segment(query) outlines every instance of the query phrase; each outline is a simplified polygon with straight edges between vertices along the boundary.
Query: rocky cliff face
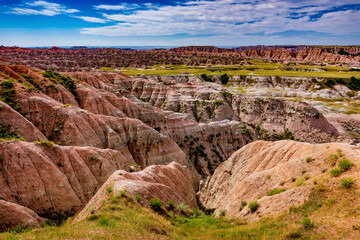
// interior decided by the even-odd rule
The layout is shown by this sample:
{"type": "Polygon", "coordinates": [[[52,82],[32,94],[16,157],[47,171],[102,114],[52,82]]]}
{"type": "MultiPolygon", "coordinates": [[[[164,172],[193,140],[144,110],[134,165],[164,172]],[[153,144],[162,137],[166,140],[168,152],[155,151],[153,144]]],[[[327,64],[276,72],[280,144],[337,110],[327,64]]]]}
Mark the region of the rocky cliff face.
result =
{"type": "MultiPolygon", "coordinates": [[[[264,216],[276,215],[288,210],[290,206],[295,206],[300,205],[307,200],[313,186],[328,178],[329,174],[327,168],[331,166],[329,156],[341,153],[341,156],[347,158],[357,166],[360,162],[360,148],[346,144],[335,143],[317,144],[302,143],[283,140],[285,141],[269,142],[258,141],[247,145],[236,152],[226,161],[217,168],[213,176],[200,184],[199,199],[200,203],[206,208],[215,208],[217,213],[225,209],[227,217],[236,218],[244,218],[252,221],[264,216]],[[241,207],[241,201],[251,202],[256,200],[259,204],[259,208],[255,213],[251,213],[247,206],[241,207]],[[283,189],[283,191],[273,195],[269,194],[270,191],[275,189],[283,189]]],[[[358,179],[357,170],[347,173],[342,176],[352,177],[358,179]]]]}

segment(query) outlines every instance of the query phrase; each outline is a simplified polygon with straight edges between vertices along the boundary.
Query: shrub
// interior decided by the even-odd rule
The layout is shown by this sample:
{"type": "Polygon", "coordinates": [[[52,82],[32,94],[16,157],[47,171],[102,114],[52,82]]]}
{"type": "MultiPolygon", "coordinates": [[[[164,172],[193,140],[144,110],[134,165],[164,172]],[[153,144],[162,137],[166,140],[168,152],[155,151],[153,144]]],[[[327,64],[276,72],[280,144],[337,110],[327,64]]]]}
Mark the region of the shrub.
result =
{"type": "Polygon", "coordinates": [[[305,230],[306,229],[310,229],[314,227],[314,224],[309,218],[305,218],[302,222],[302,224],[305,230]]]}
{"type": "Polygon", "coordinates": [[[339,157],[343,157],[344,155],[341,149],[337,149],[337,152],[339,157]]]}
{"type": "Polygon", "coordinates": [[[168,202],[168,206],[170,210],[174,210],[175,208],[175,202],[174,201],[170,199],[168,202]]]}
{"type": "Polygon", "coordinates": [[[350,177],[349,178],[345,178],[341,180],[341,183],[344,188],[347,189],[351,188],[354,184],[356,180],[350,177]]]}
{"type": "Polygon", "coordinates": [[[310,157],[308,157],[305,159],[307,163],[311,162],[313,159],[310,157]]]}
{"type": "Polygon", "coordinates": [[[209,77],[205,74],[201,74],[201,78],[205,81],[208,82],[212,82],[212,81],[211,77],[209,77]]]}
{"type": "Polygon", "coordinates": [[[181,203],[177,205],[177,208],[180,213],[187,215],[189,212],[189,208],[186,204],[182,203],[181,203]]]}
{"type": "Polygon", "coordinates": [[[333,177],[338,177],[342,172],[343,171],[338,168],[335,168],[330,171],[330,175],[333,177]]]}
{"type": "Polygon", "coordinates": [[[256,201],[254,201],[249,204],[249,208],[252,213],[256,211],[258,209],[259,205],[260,204],[256,201]]]}
{"type": "Polygon", "coordinates": [[[327,168],[325,167],[323,167],[319,170],[323,173],[327,171],[327,168]]]}
{"type": "Polygon", "coordinates": [[[95,208],[92,204],[88,209],[88,212],[92,214],[96,213],[95,212],[95,208]]]}
{"type": "Polygon", "coordinates": [[[329,160],[330,166],[333,166],[331,167],[335,166],[336,162],[338,158],[339,157],[335,154],[331,154],[329,157],[329,160]]]}
{"type": "Polygon", "coordinates": [[[220,105],[223,105],[223,101],[218,99],[217,98],[214,102],[217,109],[220,105]]]}
{"type": "Polygon", "coordinates": [[[151,208],[155,211],[159,211],[161,208],[162,204],[163,204],[159,198],[152,198],[151,200],[150,198],[149,204],[151,208]]]}
{"type": "Polygon", "coordinates": [[[305,181],[309,179],[310,178],[309,174],[305,174],[303,177],[303,178],[305,181]]]}
{"type": "Polygon", "coordinates": [[[100,161],[99,160],[97,157],[93,156],[89,156],[89,160],[92,161],[92,160],[96,161],[100,161]]]}
{"type": "Polygon", "coordinates": [[[304,184],[304,180],[301,178],[297,180],[296,185],[297,187],[303,185],[304,184]]]}
{"type": "Polygon", "coordinates": [[[0,96],[0,100],[8,104],[10,107],[15,108],[15,104],[14,100],[16,92],[15,91],[14,85],[12,80],[6,80],[8,81],[4,81],[0,84],[1,88],[0,96]]]}
{"type": "Polygon", "coordinates": [[[58,83],[62,85],[69,91],[74,95],[76,96],[76,86],[75,81],[68,76],[63,76],[59,73],[51,70],[46,70],[44,74],[43,72],[43,76],[46,78],[48,78],[52,81],[56,83],[58,83]]]}
{"type": "Polygon", "coordinates": [[[126,190],[128,189],[123,189],[125,190],[121,190],[119,193],[121,197],[127,196],[126,195],[126,190]]]}
{"type": "Polygon", "coordinates": [[[343,158],[339,163],[339,165],[338,165],[341,170],[344,171],[348,171],[352,166],[353,165],[352,162],[345,158],[343,158]]]}
{"type": "Polygon", "coordinates": [[[133,166],[134,167],[136,168],[140,166],[139,165],[138,163],[134,163],[133,166]]]}
{"type": "Polygon", "coordinates": [[[245,201],[241,201],[241,203],[239,207],[239,211],[241,211],[247,204],[247,202],[245,201]]]}
{"type": "Polygon", "coordinates": [[[272,176],[268,175],[265,177],[270,180],[272,178],[270,177],[272,176]]]}
{"type": "Polygon", "coordinates": [[[113,191],[113,187],[111,186],[107,187],[106,190],[107,194],[109,194],[113,191]]]}
{"type": "Polygon", "coordinates": [[[220,210],[219,214],[222,218],[223,217],[226,215],[226,210],[222,209],[223,210],[220,210]]]}
{"type": "Polygon", "coordinates": [[[281,188],[279,189],[273,189],[269,191],[266,195],[268,196],[272,196],[283,192],[286,191],[286,188],[281,188]]]}
{"type": "Polygon", "coordinates": [[[142,198],[140,195],[136,195],[135,198],[135,199],[137,202],[141,202],[142,198]]]}
{"type": "Polygon", "coordinates": [[[197,218],[205,215],[204,214],[202,211],[195,208],[193,208],[192,213],[193,213],[192,217],[195,218],[197,218]]]}
{"type": "Polygon", "coordinates": [[[221,75],[220,79],[222,84],[225,85],[227,84],[229,80],[229,76],[225,73],[226,74],[221,75]]]}

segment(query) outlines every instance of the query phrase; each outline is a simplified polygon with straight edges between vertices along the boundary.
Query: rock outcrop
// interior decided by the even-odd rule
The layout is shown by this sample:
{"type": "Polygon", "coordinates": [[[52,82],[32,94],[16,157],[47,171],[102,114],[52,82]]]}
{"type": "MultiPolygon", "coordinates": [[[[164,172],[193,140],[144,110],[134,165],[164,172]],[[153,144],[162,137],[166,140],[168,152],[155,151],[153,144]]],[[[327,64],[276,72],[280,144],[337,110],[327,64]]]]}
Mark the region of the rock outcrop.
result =
{"type": "MultiPolygon", "coordinates": [[[[206,208],[211,208],[216,209],[216,214],[225,209],[227,217],[236,218],[243,218],[253,221],[265,216],[276,215],[288,210],[292,206],[302,205],[308,198],[316,181],[328,178],[329,174],[327,168],[331,166],[329,162],[329,156],[333,154],[338,154],[344,156],[356,165],[360,164],[360,148],[348,144],[340,143],[313,144],[284,140],[283,141],[271,142],[258,141],[247,145],[236,152],[226,161],[217,168],[213,176],[200,184],[200,189],[198,193],[200,203],[206,208]],[[242,201],[246,201],[248,205],[251,201],[258,201],[259,207],[255,213],[250,212],[247,206],[239,209],[242,201]],[[284,191],[274,195],[268,194],[271,190],[284,188],[284,191]]],[[[359,178],[357,172],[349,173],[355,179],[359,178]]]]}
{"type": "Polygon", "coordinates": [[[21,228],[38,228],[42,226],[42,224],[45,220],[37,215],[36,213],[28,208],[24,207],[20,205],[2,200],[0,200],[0,232],[6,231],[10,229],[15,226],[19,226],[21,228]]]}
{"type": "Polygon", "coordinates": [[[155,197],[160,199],[163,203],[167,204],[170,199],[177,204],[183,203],[192,208],[196,208],[197,207],[195,190],[194,190],[191,173],[187,168],[177,163],[173,162],[165,166],[156,165],[150,166],[139,172],[130,173],[122,170],[114,172],[113,174],[104,184],[75,219],[75,221],[79,221],[99,210],[102,206],[103,202],[108,200],[109,194],[118,195],[123,192],[132,197],[138,196],[142,197],[140,203],[145,206],[149,207],[148,203],[150,199],[155,197]],[[111,189],[111,191],[107,191],[107,189],[111,189]]]}
{"type": "Polygon", "coordinates": [[[129,169],[135,162],[131,156],[125,151],[106,149],[102,149],[91,147],[72,147],[60,146],[46,142],[33,143],[32,142],[14,141],[0,141],[0,196],[3,200],[21,205],[35,211],[39,216],[54,218],[59,213],[70,215],[80,210],[86,204],[113,172],[119,169],[129,169]]]}

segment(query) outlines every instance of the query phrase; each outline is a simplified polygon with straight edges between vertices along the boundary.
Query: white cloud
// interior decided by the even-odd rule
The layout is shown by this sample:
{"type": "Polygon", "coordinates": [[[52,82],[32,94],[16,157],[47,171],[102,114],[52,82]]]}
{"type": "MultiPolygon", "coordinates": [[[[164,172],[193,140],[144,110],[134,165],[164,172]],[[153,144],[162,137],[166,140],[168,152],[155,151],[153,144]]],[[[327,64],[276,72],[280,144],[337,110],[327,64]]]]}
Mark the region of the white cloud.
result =
{"type": "Polygon", "coordinates": [[[109,10],[119,10],[119,13],[103,13],[103,17],[112,21],[118,22],[111,26],[107,26],[96,28],[83,28],[80,33],[86,34],[110,36],[144,36],[169,35],[183,33],[191,34],[240,35],[255,33],[261,33],[268,34],[292,30],[297,31],[315,31],[327,33],[342,33],[353,32],[357,29],[360,16],[360,12],[357,10],[341,11],[326,13],[321,16],[322,11],[347,4],[353,4],[360,3],[360,0],[344,0],[340,2],[331,0],[300,0],[296,1],[274,0],[266,0],[258,2],[251,2],[247,0],[219,0],[215,1],[203,0],[198,1],[192,1],[173,6],[161,6],[153,5],[148,9],[134,9],[131,14],[122,14],[121,10],[128,9],[129,5],[100,5],[94,6],[98,9],[109,10]],[[321,13],[318,19],[310,19],[310,15],[321,13]]]}
{"type": "Polygon", "coordinates": [[[123,3],[125,4],[115,5],[110,5],[104,4],[92,6],[96,9],[99,10],[129,10],[138,8],[140,6],[137,4],[127,4],[123,3]]]}
{"type": "Polygon", "coordinates": [[[64,5],[50,2],[42,1],[37,1],[33,2],[29,2],[25,5],[30,7],[20,7],[12,8],[12,12],[10,13],[21,15],[38,15],[53,16],[68,13],[75,13],[80,11],[76,9],[70,9],[65,6],[64,5]]]}
{"type": "Polygon", "coordinates": [[[82,16],[76,16],[76,18],[78,18],[88,22],[99,23],[106,23],[108,20],[103,19],[94,17],[82,16]]]}

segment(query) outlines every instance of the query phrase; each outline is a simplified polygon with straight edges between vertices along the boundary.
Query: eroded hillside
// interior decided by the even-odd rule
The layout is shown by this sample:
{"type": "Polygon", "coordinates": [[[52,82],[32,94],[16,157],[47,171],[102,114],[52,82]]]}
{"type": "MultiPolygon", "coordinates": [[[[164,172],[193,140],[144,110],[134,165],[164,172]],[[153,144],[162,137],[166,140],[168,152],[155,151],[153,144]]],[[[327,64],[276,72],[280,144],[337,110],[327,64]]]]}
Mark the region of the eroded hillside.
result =
{"type": "MultiPolygon", "coordinates": [[[[159,177],[147,173],[152,170],[172,174],[170,170],[160,166],[145,168],[154,165],[165,165],[174,162],[169,168],[187,169],[178,171],[179,179],[165,179],[153,181],[148,187],[152,189],[158,185],[167,190],[159,190],[163,195],[163,202],[171,199],[197,206],[192,194],[175,188],[178,183],[184,183],[185,188],[191,186],[195,192],[201,179],[209,177],[221,163],[225,161],[237,150],[250,143],[259,139],[271,140],[292,139],[300,141],[314,142],[347,141],[351,136],[344,137],[342,125],[333,119],[334,125],[314,107],[305,102],[285,100],[280,98],[266,98],[232,89],[216,83],[203,82],[200,78],[194,76],[172,77],[131,77],[123,73],[85,72],[72,72],[58,73],[50,70],[44,71],[18,65],[0,65],[0,135],[0,204],[9,211],[0,212],[3,217],[2,230],[19,224],[19,219],[11,213],[18,212],[20,216],[26,216],[28,226],[37,227],[47,218],[61,220],[80,211],[90,200],[105,183],[118,180],[149,181],[148,175],[155,180],[159,177]],[[128,174],[123,171],[136,172],[146,168],[144,172],[128,174]],[[112,174],[119,169],[123,176],[112,174]]],[[[133,188],[133,194],[141,192],[135,183],[128,182],[133,188]]],[[[122,188],[113,188],[118,192],[122,188]]]]}

